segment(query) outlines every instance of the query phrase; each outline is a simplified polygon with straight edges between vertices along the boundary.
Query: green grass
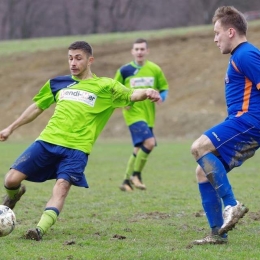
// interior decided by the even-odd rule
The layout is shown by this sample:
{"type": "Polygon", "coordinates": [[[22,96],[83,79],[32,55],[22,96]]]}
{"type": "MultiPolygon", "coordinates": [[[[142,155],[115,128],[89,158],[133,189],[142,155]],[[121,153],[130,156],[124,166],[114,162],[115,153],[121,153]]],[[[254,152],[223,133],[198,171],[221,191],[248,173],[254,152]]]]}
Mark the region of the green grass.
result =
{"type": "MultiPolygon", "coordinates": [[[[67,47],[71,42],[79,40],[85,40],[92,44],[100,44],[118,42],[123,42],[135,39],[139,37],[143,37],[148,39],[155,38],[161,38],[167,36],[182,36],[191,33],[207,33],[212,32],[213,36],[213,29],[212,25],[204,25],[200,26],[185,27],[164,29],[160,30],[140,31],[135,32],[98,34],[82,35],[71,36],[57,37],[37,38],[25,40],[16,40],[0,41],[0,56],[13,54],[34,52],[39,51],[44,51],[52,49],[67,47]]],[[[249,23],[251,27],[260,25],[260,20],[256,20],[249,23]]]]}
{"type": "MultiPolygon", "coordinates": [[[[126,162],[131,152],[130,140],[123,142],[111,142],[99,140],[94,148],[89,160],[86,173],[90,189],[72,187],[63,210],[54,226],[50,229],[41,242],[24,240],[23,236],[26,230],[35,226],[38,222],[46,202],[50,196],[54,181],[50,181],[40,184],[25,182],[28,191],[14,209],[18,221],[16,228],[8,237],[0,238],[0,259],[24,260],[31,259],[96,259],[109,260],[120,259],[124,260],[141,259],[149,260],[188,259],[235,259],[259,259],[260,251],[259,235],[260,231],[259,218],[259,189],[260,177],[259,173],[260,164],[258,155],[249,160],[241,167],[234,170],[230,175],[230,179],[237,198],[245,203],[250,208],[250,212],[242,219],[234,230],[229,233],[229,241],[228,245],[190,246],[192,240],[204,237],[208,232],[208,225],[205,217],[195,217],[196,213],[202,210],[194,172],[196,165],[189,151],[191,142],[166,142],[160,141],[158,146],[151,155],[143,173],[143,179],[148,188],[145,192],[137,190],[131,193],[121,192],[118,187],[122,180],[126,162]],[[124,239],[113,238],[115,235],[127,237],[124,239]]],[[[2,181],[10,165],[28,144],[8,141],[0,144],[0,155],[1,177],[2,181]]],[[[0,194],[4,195],[4,189],[0,186],[0,194]]]]}
{"type": "Polygon", "coordinates": [[[170,29],[143,31],[120,33],[94,34],[86,35],[67,36],[61,37],[57,37],[37,38],[25,40],[16,40],[0,41],[0,56],[12,54],[17,53],[25,53],[58,48],[66,47],[72,42],[78,40],[85,40],[93,44],[120,42],[128,41],[137,38],[141,36],[147,38],[160,38],[165,36],[178,35],[184,35],[188,33],[207,30],[212,27],[206,26],[193,26],[195,27],[190,27],[170,29]]]}

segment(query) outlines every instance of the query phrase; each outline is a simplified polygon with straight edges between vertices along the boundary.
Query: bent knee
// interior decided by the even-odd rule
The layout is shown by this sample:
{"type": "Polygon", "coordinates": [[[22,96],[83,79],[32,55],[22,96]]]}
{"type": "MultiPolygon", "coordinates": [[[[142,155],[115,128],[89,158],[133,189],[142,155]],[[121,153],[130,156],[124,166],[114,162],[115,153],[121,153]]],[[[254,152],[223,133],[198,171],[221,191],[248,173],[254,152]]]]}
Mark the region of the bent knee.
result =
{"type": "Polygon", "coordinates": [[[215,148],[211,142],[211,141],[207,136],[203,135],[201,137],[194,141],[191,147],[191,153],[194,157],[197,160],[203,156],[204,155],[210,152],[214,152],[215,150],[215,148]]]}
{"type": "Polygon", "coordinates": [[[155,138],[150,138],[146,140],[145,140],[143,144],[145,148],[148,148],[146,149],[151,150],[155,147],[156,143],[155,138]]]}
{"type": "Polygon", "coordinates": [[[198,139],[196,141],[195,140],[191,146],[191,150],[190,148],[191,153],[196,160],[200,158],[201,156],[202,147],[198,139]]]}
{"type": "Polygon", "coordinates": [[[26,179],[27,176],[19,171],[18,171],[14,169],[10,169],[8,173],[6,174],[5,178],[4,185],[9,188],[18,187],[24,179],[26,179]]]}

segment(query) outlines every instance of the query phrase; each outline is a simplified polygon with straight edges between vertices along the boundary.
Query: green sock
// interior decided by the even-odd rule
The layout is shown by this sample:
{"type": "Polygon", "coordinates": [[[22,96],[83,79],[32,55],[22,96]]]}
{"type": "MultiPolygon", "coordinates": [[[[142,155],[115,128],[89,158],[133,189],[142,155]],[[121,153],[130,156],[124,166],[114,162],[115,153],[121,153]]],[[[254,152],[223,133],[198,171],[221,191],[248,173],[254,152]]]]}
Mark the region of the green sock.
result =
{"type": "Polygon", "coordinates": [[[147,160],[147,158],[149,155],[150,154],[145,152],[141,149],[139,149],[138,153],[137,153],[135,162],[134,167],[134,172],[139,172],[141,173],[144,167],[147,160]]]}
{"type": "Polygon", "coordinates": [[[14,199],[19,191],[20,190],[20,186],[15,188],[8,189],[8,188],[4,186],[6,193],[10,199],[14,199]]]}
{"type": "Polygon", "coordinates": [[[129,180],[134,169],[134,164],[136,159],[136,155],[134,154],[132,154],[129,159],[127,165],[125,176],[126,177],[124,178],[129,180]]]}
{"type": "Polygon", "coordinates": [[[39,222],[37,225],[37,228],[41,230],[42,235],[46,233],[49,228],[56,222],[58,216],[56,212],[53,210],[45,210],[43,213],[39,222]]]}

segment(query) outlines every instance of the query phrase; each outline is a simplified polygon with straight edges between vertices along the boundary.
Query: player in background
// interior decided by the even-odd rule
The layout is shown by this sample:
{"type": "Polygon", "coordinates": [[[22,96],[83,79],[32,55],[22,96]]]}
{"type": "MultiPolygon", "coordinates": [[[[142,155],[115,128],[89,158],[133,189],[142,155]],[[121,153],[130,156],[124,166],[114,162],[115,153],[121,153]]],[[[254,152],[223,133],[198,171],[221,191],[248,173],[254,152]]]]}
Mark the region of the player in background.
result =
{"type": "Polygon", "coordinates": [[[214,31],[214,41],[222,54],[230,54],[230,58],[225,77],[225,93],[227,108],[227,117],[224,122],[217,125],[206,131],[192,144],[191,151],[198,164],[196,171],[197,180],[203,206],[211,231],[210,235],[202,239],[195,240],[193,244],[221,244],[228,243],[227,232],[233,229],[239,220],[248,212],[248,208],[236,199],[227,175],[234,167],[239,167],[248,159],[254,155],[260,144],[260,50],[247,41],[246,35],[247,31],[247,22],[243,14],[235,8],[231,6],[222,6],[217,9],[213,17],[214,31]],[[222,215],[222,202],[224,206],[224,210],[222,215]]]}
{"type": "MultiPolygon", "coordinates": [[[[141,174],[149,155],[156,144],[155,135],[154,137],[153,129],[155,122],[155,114],[156,110],[155,103],[146,100],[137,104],[137,103],[130,107],[123,108],[123,114],[126,124],[129,128],[132,139],[133,147],[133,152],[128,161],[123,182],[120,188],[123,191],[133,191],[132,183],[137,189],[145,190],[146,187],[142,180],[141,174]]],[[[152,62],[145,59],[149,53],[147,41],[145,39],[139,38],[133,44],[131,52],[133,56],[134,60],[118,69],[114,78],[116,80],[128,87],[135,89],[154,89],[159,91],[161,98],[158,103],[164,102],[168,94],[168,84],[164,74],[159,66],[152,62]]]]}
{"type": "Polygon", "coordinates": [[[27,231],[26,238],[39,241],[46,232],[56,221],[62,209],[71,185],[88,188],[88,184],[84,172],[92,147],[113,112],[115,108],[129,105],[133,102],[148,99],[153,102],[159,101],[160,97],[159,93],[152,89],[131,89],[110,78],[98,77],[90,71],[94,59],[91,46],[87,42],[78,41],[71,44],[68,49],[68,59],[71,75],[61,76],[48,80],[33,99],[33,103],[10,125],[0,132],[0,140],[5,142],[15,129],[34,120],[47,108],[56,103],[55,110],[47,125],[33,144],[24,151],[11,167],[5,178],[4,184],[6,195],[2,204],[13,209],[26,190],[23,181],[42,182],[52,179],[56,179],[51,198],[48,202],[39,222],[36,227],[27,231]]]}

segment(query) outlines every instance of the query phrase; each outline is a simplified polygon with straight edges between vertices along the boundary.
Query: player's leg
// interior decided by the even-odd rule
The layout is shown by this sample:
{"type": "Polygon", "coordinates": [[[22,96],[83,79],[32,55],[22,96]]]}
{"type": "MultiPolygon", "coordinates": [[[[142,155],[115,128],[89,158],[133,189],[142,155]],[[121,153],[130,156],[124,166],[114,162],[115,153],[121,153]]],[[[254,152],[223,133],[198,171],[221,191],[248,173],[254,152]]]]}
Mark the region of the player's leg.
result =
{"type": "Polygon", "coordinates": [[[52,164],[44,168],[44,172],[49,172],[53,171],[53,173],[46,175],[46,178],[50,178],[52,179],[55,177],[57,180],[53,189],[52,196],[48,202],[39,222],[35,229],[31,229],[27,231],[26,236],[27,239],[31,239],[39,241],[42,237],[52,225],[54,225],[64,205],[67,196],[70,189],[71,185],[88,188],[87,180],[84,174],[84,170],[87,164],[88,159],[88,155],[81,151],[58,146],[52,145],[44,144],[45,147],[49,152],[52,151],[52,158],[56,158],[52,164]]]}
{"type": "Polygon", "coordinates": [[[124,179],[122,183],[119,187],[122,191],[126,191],[128,192],[133,190],[133,188],[130,181],[130,178],[132,174],[134,169],[134,165],[136,157],[136,152],[137,154],[135,147],[133,151],[133,152],[130,156],[127,163],[124,179]]]}
{"type": "Polygon", "coordinates": [[[26,188],[21,182],[27,178],[27,176],[21,172],[17,170],[13,169],[10,169],[8,173],[7,173],[5,177],[4,186],[6,193],[6,194],[3,200],[2,205],[5,205],[12,209],[14,208],[16,204],[20,199],[25,192],[26,192],[26,188]]]}
{"type": "Polygon", "coordinates": [[[36,227],[36,229],[29,229],[26,234],[26,238],[38,241],[41,240],[43,235],[47,232],[50,227],[54,225],[64,205],[65,201],[66,198],[70,189],[71,185],[68,181],[62,179],[58,179],[54,186],[51,198],[50,199],[47,203],[44,211],[36,227]]]}
{"type": "Polygon", "coordinates": [[[32,173],[37,168],[35,162],[35,160],[39,151],[39,143],[35,142],[27,148],[16,160],[10,168],[9,172],[6,175],[4,184],[6,192],[6,195],[2,204],[7,206],[13,209],[18,201],[19,201],[21,197],[26,191],[26,190],[25,186],[20,183],[24,180],[29,178],[28,177],[28,173],[32,173]]]}
{"type": "Polygon", "coordinates": [[[218,233],[219,230],[223,224],[222,207],[222,203],[220,198],[215,190],[211,184],[207,179],[204,172],[199,165],[196,170],[196,175],[199,189],[201,197],[202,205],[208,221],[211,231],[209,235],[202,239],[196,240],[192,242],[197,245],[208,244],[222,244],[227,243],[227,234],[223,234],[221,237],[218,233]]]}
{"type": "Polygon", "coordinates": [[[136,161],[135,159],[134,170],[131,179],[131,181],[135,187],[140,189],[142,190],[146,189],[146,187],[144,183],[143,185],[141,173],[147,161],[149,155],[155,146],[156,142],[154,137],[150,137],[150,138],[144,140],[143,144],[140,147],[136,155],[136,161]]]}
{"type": "Polygon", "coordinates": [[[191,151],[194,157],[205,173],[207,178],[216,191],[219,197],[222,199],[225,209],[223,214],[224,222],[219,231],[220,236],[233,228],[239,220],[241,218],[247,213],[248,209],[241,203],[236,200],[227,176],[227,172],[236,166],[240,166],[244,161],[252,156],[259,147],[259,143],[255,142],[252,146],[252,138],[253,136],[260,141],[259,135],[259,131],[246,122],[244,122],[241,118],[237,118],[234,120],[227,120],[204,133],[200,138],[193,143],[191,151]],[[220,156],[216,156],[217,152],[220,156]]]}

